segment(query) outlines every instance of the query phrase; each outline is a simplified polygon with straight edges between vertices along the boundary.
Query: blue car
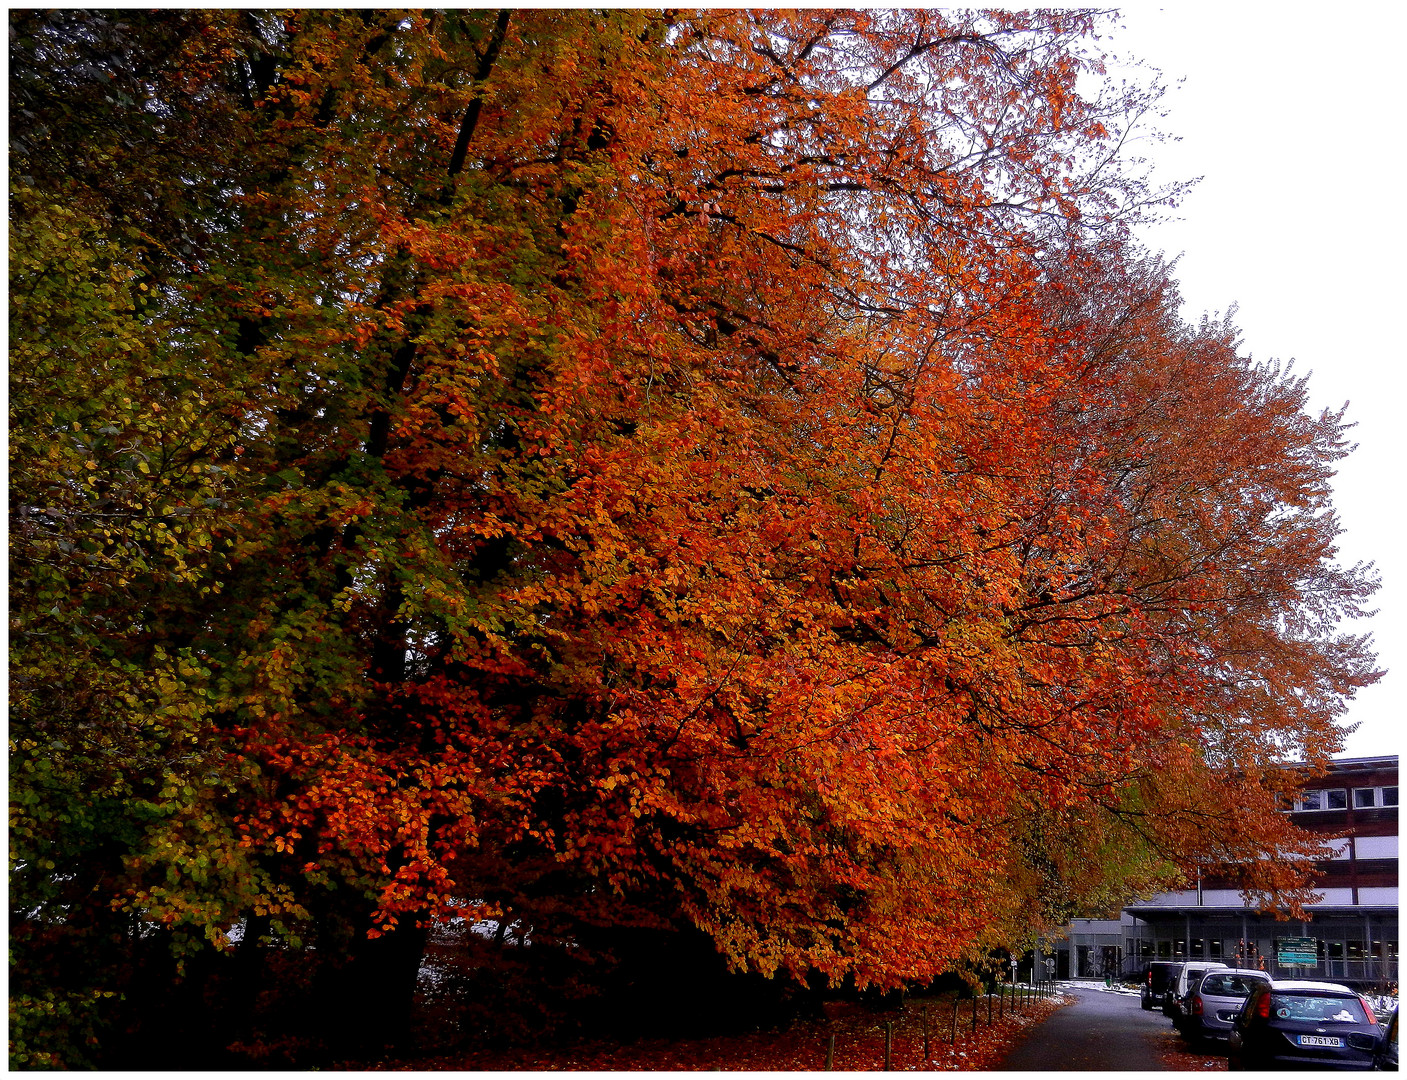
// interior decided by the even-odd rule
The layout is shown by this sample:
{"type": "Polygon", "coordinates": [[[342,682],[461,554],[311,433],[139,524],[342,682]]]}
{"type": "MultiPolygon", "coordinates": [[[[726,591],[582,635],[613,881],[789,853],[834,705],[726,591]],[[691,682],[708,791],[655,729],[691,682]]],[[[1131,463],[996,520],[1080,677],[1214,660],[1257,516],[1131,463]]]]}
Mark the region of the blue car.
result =
{"type": "Polygon", "coordinates": [[[1399,1009],[1394,1007],[1387,1022],[1384,1026],[1384,1036],[1375,1059],[1375,1068],[1382,1071],[1398,1071],[1398,1050],[1399,1032],[1398,1019],[1399,1009]]]}
{"type": "Polygon", "coordinates": [[[1235,1070],[1258,1070],[1296,1068],[1335,1069],[1372,1069],[1384,1036],[1367,1001],[1348,987],[1333,983],[1293,980],[1278,980],[1254,985],[1233,1022],[1228,1038],[1228,1068],[1235,1070]]]}

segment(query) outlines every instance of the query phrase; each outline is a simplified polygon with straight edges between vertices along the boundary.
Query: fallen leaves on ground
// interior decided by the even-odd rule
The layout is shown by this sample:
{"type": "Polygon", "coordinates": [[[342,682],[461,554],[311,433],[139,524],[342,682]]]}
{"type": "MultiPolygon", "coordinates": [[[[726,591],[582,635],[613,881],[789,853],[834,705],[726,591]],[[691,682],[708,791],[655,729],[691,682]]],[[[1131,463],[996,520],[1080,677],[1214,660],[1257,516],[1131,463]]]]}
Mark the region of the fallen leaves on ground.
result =
{"type": "Polygon", "coordinates": [[[836,1036],[832,1069],[839,1071],[883,1070],[887,1024],[892,1022],[891,1069],[909,1071],[994,1069],[1028,1030],[1074,999],[1058,997],[1026,1002],[1014,1013],[1007,998],[1004,1009],[993,999],[990,1023],[986,999],[978,999],[975,1031],[972,998],[960,1001],[954,1026],[952,997],[910,1000],[902,1010],[879,1011],[853,1003],[828,1003],[825,1020],[801,1021],[784,1031],[684,1040],[643,1040],[629,1044],[585,1042],[562,1048],[481,1050],[366,1066],[374,1069],[559,1071],[696,1070],[793,1071],[825,1069],[830,1036],[836,1036]],[[928,1026],[928,1057],[924,1056],[924,1012],[928,1026]]]}
{"type": "Polygon", "coordinates": [[[1191,1071],[1224,1071],[1228,1069],[1225,1045],[1192,1044],[1187,1041],[1172,1028],[1156,1037],[1156,1047],[1163,1069],[1182,1072],[1191,1071]]]}

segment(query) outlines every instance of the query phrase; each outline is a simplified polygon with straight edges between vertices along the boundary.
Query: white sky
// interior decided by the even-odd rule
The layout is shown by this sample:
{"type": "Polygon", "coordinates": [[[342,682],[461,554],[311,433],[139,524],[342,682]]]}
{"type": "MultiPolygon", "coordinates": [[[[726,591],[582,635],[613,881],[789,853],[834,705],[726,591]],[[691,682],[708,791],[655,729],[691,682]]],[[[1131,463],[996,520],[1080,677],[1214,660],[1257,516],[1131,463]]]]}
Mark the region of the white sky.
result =
{"type": "Polygon", "coordinates": [[[1386,676],[1357,697],[1345,719],[1362,725],[1346,742],[1345,754],[1355,756],[1400,752],[1407,690],[1407,547],[1401,531],[1407,466],[1407,348],[1404,344],[1404,162],[1407,5],[1359,4],[1338,6],[1187,4],[1125,8],[1102,43],[1112,55],[1142,59],[1163,71],[1169,115],[1159,126],[1181,141],[1149,145],[1142,151],[1165,181],[1203,176],[1176,213],[1182,219],[1141,231],[1149,247],[1182,257],[1177,271],[1189,320],[1236,305],[1245,351],[1256,358],[1295,359],[1294,373],[1313,372],[1308,387],[1315,408],[1348,405],[1358,450],[1340,465],[1334,493],[1342,525],[1341,562],[1375,561],[1382,578],[1377,617],[1351,629],[1372,631],[1386,676]]]}

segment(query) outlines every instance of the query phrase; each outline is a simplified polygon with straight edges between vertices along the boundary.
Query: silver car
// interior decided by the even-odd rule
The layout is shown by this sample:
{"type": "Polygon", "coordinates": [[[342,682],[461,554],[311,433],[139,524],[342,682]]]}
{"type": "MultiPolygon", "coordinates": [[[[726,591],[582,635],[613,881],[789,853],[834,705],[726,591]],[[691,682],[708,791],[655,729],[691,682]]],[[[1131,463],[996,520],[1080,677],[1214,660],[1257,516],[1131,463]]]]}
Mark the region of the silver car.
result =
{"type": "Polygon", "coordinates": [[[1164,1014],[1172,1019],[1175,1027],[1180,1027],[1180,1014],[1188,997],[1198,984],[1205,973],[1212,969],[1225,969],[1226,965],[1219,962],[1209,961],[1190,961],[1183,965],[1170,988],[1164,1003],[1164,1014]]]}
{"type": "Polygon", "coordinates": [[[1268,973],[1260,970],[1223,968],[1208,971],[1197,986],[1186,998],[1176,1024],[1182,1035],[1192,1042],[1205,1039],[1226,1039],[1243,1004],[1257,983],[1267,983],[1271,981],[1268,973]]]}

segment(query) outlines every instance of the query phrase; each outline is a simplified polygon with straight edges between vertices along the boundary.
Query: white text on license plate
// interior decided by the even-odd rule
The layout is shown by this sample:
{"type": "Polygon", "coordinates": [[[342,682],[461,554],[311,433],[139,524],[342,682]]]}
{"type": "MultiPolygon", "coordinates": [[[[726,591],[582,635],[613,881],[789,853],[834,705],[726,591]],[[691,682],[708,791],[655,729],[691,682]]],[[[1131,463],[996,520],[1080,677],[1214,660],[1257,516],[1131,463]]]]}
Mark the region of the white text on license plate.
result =
{"type": "Polygon", "coordinates": [[[1342,1043],[1341,1039],[1334,1037],[1327,1037],[1304,1035],[1298,1037],[1298,1045],[1305,1046],[1336,1047],[1340,1047],[1342,1043]]]}

